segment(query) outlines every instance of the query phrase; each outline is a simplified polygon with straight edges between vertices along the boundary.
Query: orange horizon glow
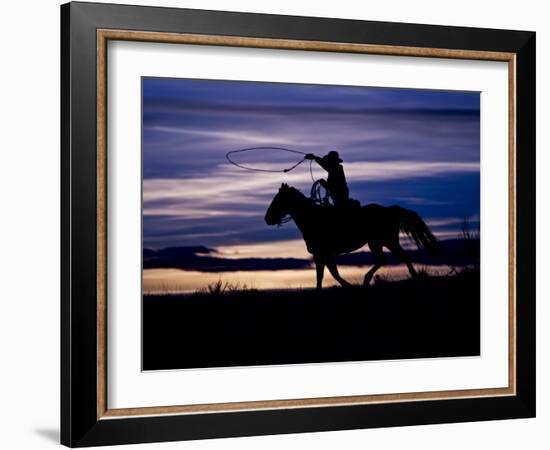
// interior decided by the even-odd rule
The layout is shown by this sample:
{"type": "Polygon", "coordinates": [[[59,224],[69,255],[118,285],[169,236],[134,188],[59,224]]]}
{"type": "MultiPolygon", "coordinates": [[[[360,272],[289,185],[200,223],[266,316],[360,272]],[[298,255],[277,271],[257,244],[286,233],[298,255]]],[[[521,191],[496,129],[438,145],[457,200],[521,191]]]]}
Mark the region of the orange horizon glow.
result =
{"type": "MultiPolygon", "coordinates": [[[[314,288],[316,279],[315,268],[310,269],[288,270],[231,271],[223,272],[204,272],[175,269],[147,269],[143,271],[143,295],[181,294],[197,292],[216,282],[228,283],[238,288],[265,290],[294,289],[314,288]]],[[[406,279],[410,276],[405,264],[382,267],[376,274],[386,280],[397,280],[406,279]]],[[[340,266],[339,271],[344,278],[353,284],[360,285],[370,266],[361,267],[355,266],[340,266]]],[[[422,268],[428,274],[434,276],[448,274],[452,269],[448,266],[432,266],[416,265],[417,269],[422,268]]],[[[335,286],[337,283],[326,269],[323,285],[325,287],[335,286]]]]}

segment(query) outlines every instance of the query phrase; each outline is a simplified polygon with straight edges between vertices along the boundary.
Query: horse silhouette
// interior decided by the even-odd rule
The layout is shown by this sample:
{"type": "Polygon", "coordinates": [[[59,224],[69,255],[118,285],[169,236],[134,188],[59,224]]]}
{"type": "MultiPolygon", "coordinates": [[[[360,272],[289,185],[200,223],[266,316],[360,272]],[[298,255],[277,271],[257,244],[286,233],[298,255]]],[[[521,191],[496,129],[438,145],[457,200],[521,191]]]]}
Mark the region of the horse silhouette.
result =
{"type": "Polygon", "coordinates": [[[427,225],[416,212],[397,206],[386,207],[375,204],[353,207],[339,208],[331,206],[320,206],[295,188],[283,183],[271,203],[265,215],[265,220],[268,225],[279,225],[288,217],[292,218],[302,234],[308,250],[315,262],[317,289],[321,289],[325,265],[333,277],[343,286],[352,286],[340,276],[335,260],[335,256],[359,249],[367,243],[375,259],[375,264],[365,275],[363,285],[368,286],[374,274],[384,263],[383,247],[387,248],[406,264],[412,277],[417,277],[417,272],[400,244],[399,237],[400,230],[408,235],[416,244],[419,249],[424,248],[431,250],[436,247],[437,241],[427,225]]]}

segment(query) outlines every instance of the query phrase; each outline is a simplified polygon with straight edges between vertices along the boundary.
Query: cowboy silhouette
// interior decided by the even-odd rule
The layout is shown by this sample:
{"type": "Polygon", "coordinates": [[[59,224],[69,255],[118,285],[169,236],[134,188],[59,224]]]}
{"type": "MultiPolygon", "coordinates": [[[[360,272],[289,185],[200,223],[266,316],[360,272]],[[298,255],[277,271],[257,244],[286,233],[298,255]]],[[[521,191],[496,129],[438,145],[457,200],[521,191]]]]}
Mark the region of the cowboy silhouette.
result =
{"type": "Polygon", "coordinates": [[[328,191],[333,201],[335,207],[343,207],[348,206],[350,201],[349,196],[349,192],[342,164],[342,162],[337,151],[331,151],[322,158],[310,153],[305,156],[305,159],[313,160],[319,164],[324,169],[328,172],[327,180],[320,180],[320,184],[328,191]]]}

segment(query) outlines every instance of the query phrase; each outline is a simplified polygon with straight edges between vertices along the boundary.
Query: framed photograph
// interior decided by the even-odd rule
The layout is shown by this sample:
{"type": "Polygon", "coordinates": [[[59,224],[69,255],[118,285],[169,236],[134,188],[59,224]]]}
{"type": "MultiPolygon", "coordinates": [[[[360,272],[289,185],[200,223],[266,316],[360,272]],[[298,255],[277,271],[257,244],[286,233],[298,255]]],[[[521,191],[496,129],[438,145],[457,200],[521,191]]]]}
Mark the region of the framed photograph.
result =
{"type": "Polygon", "coordinates": [[[71,2],[61,7],[62,159],[61,442],[70,447],[535,417],[535,33],[531,32],[71,2]]]}

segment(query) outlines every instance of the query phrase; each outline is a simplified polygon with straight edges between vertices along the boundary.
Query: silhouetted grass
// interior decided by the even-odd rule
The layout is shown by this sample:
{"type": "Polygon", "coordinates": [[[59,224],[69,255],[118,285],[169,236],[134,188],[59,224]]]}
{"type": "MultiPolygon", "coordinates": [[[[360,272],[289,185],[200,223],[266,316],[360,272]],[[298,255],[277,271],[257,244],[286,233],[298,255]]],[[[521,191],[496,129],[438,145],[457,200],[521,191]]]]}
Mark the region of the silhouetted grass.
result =
{"type": "Polygon", "coordinates": [[[194,296],[209,297],[219,297],[227,294],[240,295],[246,292],[257,292],[257,289],[251,288],[245,282],[244,284],[238,283],[234,283],[223,281],[220,279],[215,282],[209,284],[204,288],[198,290],[193,293],[194,296]]]}

